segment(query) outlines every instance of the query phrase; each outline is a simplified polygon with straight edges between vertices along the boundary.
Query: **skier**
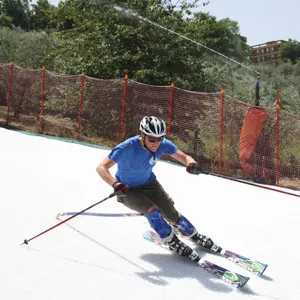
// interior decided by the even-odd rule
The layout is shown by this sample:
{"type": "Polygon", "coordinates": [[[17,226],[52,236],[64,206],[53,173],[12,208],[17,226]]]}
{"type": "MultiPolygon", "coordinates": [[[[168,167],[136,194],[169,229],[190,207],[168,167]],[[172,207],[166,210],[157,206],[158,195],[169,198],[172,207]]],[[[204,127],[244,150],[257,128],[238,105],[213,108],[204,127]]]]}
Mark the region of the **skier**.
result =
{"type": "Polygon", "coordinates": [[[121,143],[114,148],[107,157],[104,158],[97,168],[97,172],[104,181],[114,188],[117,195],[117,201],[122,203],[129,208],[142,214],[147,218],[150,225],[157,233],[164,243],[168,245],[170,249],[185,257],[192,257],[193,249],[179,239],[172,229],[173,225],[185,236],[190,238],[198,244],[206,248],[211,249],[214,243],[210,238],[199,233],[189,220],[175,209],[174,202],[157,180],[155,175],[152,170],[160,157],[165,154],[169,155],[179,162],[186,166],[186,171],[192,174],[197,174],[206,173],[194,159],[177,148],[177,146],[165,138],[166,132],[166,125],[163,120],[152,116],[146,116],[141,120],[139,129],[141,134],[130,138],[121,143]],[[111,174],[110,170],[117,163],[117,171],[114,178],[111,174]]]}

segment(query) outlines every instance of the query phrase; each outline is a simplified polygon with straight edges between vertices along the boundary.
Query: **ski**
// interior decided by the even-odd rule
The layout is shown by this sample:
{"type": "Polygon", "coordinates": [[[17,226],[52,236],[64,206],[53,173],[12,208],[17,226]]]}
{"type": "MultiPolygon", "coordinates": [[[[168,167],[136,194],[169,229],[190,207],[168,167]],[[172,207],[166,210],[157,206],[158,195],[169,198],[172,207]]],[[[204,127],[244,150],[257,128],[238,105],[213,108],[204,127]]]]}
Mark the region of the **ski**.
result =
{"type": "Polygon", "coordinates": [[[228,250],[224,250],[222,249],[220,253],[220,255],[240,266],[246,270],[258,276],[262,276],[268,265],[246,257],[228,250]]]}
{"type": "MultiPolygon", "coordinates": [[[[215,264],[203,259],[194,251],[188,258],[192,261],[196,262],[201,268],[211,273],[222,280],[226,283],[234,287],[238,288],[242,288],[247,282],[250,278],[231,271],[215,264]]],[[[163,248],[173,252],[168,246],[169,245],[164,244],[156,232],[149,230],[143,233],[143,237],[147,240],[163,248]]]]}
{"type": "MultiPolygon", "coordinates": [[[[211,250],[210,251],[214,253],[214,254],[218,254],[231,261],[248,271],[258,276],[262,276],[268,265],[264,263],[254,260],[251,259],[236,253],[229,250],[222,249],[221,247],[215,244],[214,244],[211,250]]],[[[179,232],[175,227],[174,230],[179,237],[182,238],[186,239],[186,237],[179,232]]],[[[208,251],[209,251],[208,249],[204,249],[208,251]]],[[[201,246],[197,244],[197,245],[201,247],[201,246]]]]}

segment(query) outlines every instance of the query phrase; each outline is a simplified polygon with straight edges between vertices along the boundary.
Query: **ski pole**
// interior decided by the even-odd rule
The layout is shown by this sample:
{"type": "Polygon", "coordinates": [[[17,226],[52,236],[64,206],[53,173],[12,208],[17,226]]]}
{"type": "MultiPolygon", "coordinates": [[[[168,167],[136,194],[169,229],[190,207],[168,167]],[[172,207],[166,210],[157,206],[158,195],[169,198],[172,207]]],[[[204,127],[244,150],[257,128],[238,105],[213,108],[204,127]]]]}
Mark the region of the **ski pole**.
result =
{"type": "MultiPolygon", "coordinates": [[[[104,217],[133,217],[142,216],[142,214],[140,213],[106,213],[88,212],[83,212],[85,213],[81,213],[81,215],[89,216],[104,217]]],[[[77,214],[77,212],[62,212],[64,213],[59,213],[56,218],[73,215],[77,214]]]]}
{"type": "Polygon", "coordinates": [[[293,196],[300,197],[300,195],[298,194],[285,191],[279,189],[273,188],[266,186],[261,185],[254,183],[250,183],[252,182],[245,181],[238,179],[226,176],[220,174],[210,173],[210,175],[221,178],[226,179],[237,182],[249,185],[256,187],[257,187],[281,193],[293,196]]]}
{"type": "Polygon", "coordinates": [[[74,215],[73,215],[65,220],[51,227],[44,231],[29,239],[25,239],[23,243],[19,245],[28,244],[28,242],[38,237],[55,228],[72,219],[86,211],[103,202],[111,198],[117,194],[114,191],[113,193],[109,195],[109,196],[98,202],[79,212],[74,215]]]}

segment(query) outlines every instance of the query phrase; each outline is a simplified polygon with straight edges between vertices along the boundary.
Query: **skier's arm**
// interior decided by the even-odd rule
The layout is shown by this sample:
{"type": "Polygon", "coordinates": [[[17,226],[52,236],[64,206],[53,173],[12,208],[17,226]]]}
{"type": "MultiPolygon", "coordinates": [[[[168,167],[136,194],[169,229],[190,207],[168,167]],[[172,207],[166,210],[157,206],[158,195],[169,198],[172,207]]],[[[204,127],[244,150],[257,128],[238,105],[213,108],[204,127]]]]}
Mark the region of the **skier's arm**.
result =
{"type": "Polygon", "coordinates": [[[117,163],[108,157],[105,157],[102,161],[97,167],[96,170],[99,175],[105,182],[111,186],[117,181],[111,174],[109,170],[112,167],[117,163]]]}
{"type": "Polygon", "coordinates": [[[192,163],[196,163],[196,161],[190,156],[186,154],[180,150],[178,150],[172,155],[171,155],[172,157],[184,165],[187,166],[192,163]]]}
{"type": "Polygon", "coordinates": [[[186,170],[188,173],[197,175],[202,173],[206,174],[210,174],[208,170],[203,170],[199,164],[190,156],[186,154],[180,150],[178,150],[172,155],[171,155],[172,157],[186,166],[186,170]]]}

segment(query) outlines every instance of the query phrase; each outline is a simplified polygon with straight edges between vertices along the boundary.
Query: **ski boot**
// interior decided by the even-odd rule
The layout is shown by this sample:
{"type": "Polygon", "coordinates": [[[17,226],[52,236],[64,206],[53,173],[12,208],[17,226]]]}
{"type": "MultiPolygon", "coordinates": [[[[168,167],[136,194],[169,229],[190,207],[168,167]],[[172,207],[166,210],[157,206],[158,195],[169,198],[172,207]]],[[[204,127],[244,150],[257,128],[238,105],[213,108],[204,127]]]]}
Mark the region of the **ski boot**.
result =
{"type": "Polygon", "coordinates": [[[211,238],[208,237],[204,235],[201,234],[200,235],[196,229],[193,234],[190,237],[192,241],[193,241],[204,248],[208,249],[214,252],[219,253],[221,252],[222,248],[214,244],[214,243],[211,238]]]}
{"type": "Polygon", "coordinates": [[[172,231],[169,236],[165,238],[161,241],[164,241],[162,242],[169,246],[170,250],[174,251],[175,252],[184,257],[186,257],[192,260],[196,260],[196,261],[200,260],[200,258],[196,252],[189,246],[187,245],[178,238],[174,231],[172,231]]]}
{"type": "Polygon", "coordinates": [[[191,224],[189,220],[187,219],[182,215],[180,215],[179,217],[178,224],[172,226],[179,231],[185,238],[189,238],[194,242],[201,246],[214,252],[220,253],[222,249],[219,246],[215,245],[211,238],[201,234],[199,234],[195,227],[191,224]]]}

